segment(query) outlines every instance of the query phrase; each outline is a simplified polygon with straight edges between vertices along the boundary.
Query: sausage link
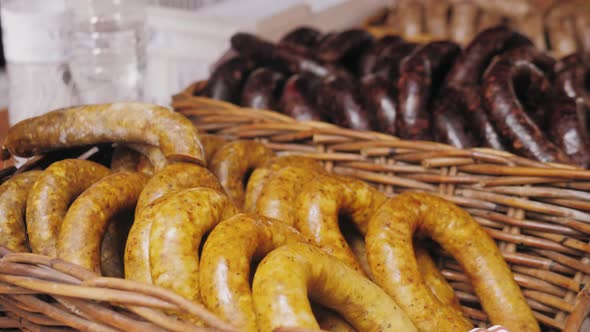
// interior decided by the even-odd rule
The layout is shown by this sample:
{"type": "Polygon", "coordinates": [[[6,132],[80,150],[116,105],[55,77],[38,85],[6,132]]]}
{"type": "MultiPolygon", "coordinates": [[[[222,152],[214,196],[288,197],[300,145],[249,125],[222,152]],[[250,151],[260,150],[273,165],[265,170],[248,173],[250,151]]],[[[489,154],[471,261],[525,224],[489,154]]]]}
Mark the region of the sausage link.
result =
{"type": "Polygon", "coordinates": [[[357,82],[349,75],[332,75],[323,79],[317,91],[317,105],[323,110],[324,114],[331,122],[343,127],[358,130],[371,130],[374,126],[373,114],[363,106],[362,99],[357,82]]]}
{"type": "Polygon", "coordinates": [[[240,99],[242,88],[247,77],[256,67],[256,63],[252,59],[240,56],[237,56],[219,65],[212,73],[209,78],[205,87],[202,92],[204,96],[212,99],[225,101],[238,104],[240,99]]]}
{"type": "Polygon", "coordinates": [[[134,209],[141,191],[149,178],[140,173],[122,172],[107,176],[92,185],[75,200],[65,216],[59,235],[57,246],[58,257],[96,272],[100,272],[100,256],[101,244],[109,221],[117,214],[125,211],[134,209]]]}
{"type": "MultiPolygon", "coordinates": [[[[135,220],[130,230],[125,249],[124,263],[125,267],[125,278],[128,279],[148,283],[152,282],[150,271],[149,258],[149,238],[151,230],[151,222],[142,216],[145,210],[149,210],[153,210],[152,203],[170,193],[190,188],[204,187],[219,191],[224,191],[216,177],[209,171],[205,168],[193,164],[181,163],[169,165],[160,172],[156,174],[147,182],[138,199],[135,211],[135,220]]],[[[147,215],[154,212],[146,211],[147,215]]]]}
{"type": "Polygon", "coordinates": [[[263,67],[255,70],[249,75],[243,87],[240,102],[240,106],[258,109],[273,110],[278,110],[278,100],[285,81],[286,79],[284,74],[280,72],[267,67],[263,67]]]}
{"type": "Polygon", "coordinates": [[[338,70],[335,66],[323,63],[311,57],[309,52],[296,52],[293,48],[286,45],[276,45],[249,33],[238,33],[233,35],[230,41],[233,49],[243,56],[250,58],[254,58],[263,65],[277,66],[290,72],[297,73],[308,72],[321,77],[328,75],[331,71],[338,70]]]}
{"type": "Polygon", "coordinates": [[[467,213],[453,204],[432,195],[421,193],[404,193],[383,204],[370,221],[366,238],[368,258],[375,281],[402,307],[421,331],[467,331],[473,328],[446,306],[443,306],[425,286],[415,259],[412,239],[415,233],[428,236],[438,243],[458,261],[469,278],[487,314],[493,324],[500,324],[512,331],[540,331],[539,326],[512,274],[495,243],[477,222],[467,213]]]}
{"type": "Polygon", "coordinates": [[[31,189],[27,200],[26,217],[26,223],[32,252],[52,257],[57,257],[57,243],[62,223],[70,206],[74,199],[94,183],[111,173],[106,167],[90,161],[75,159],[67,159],[53,163],[43,172],[31,189]]]}
{"type": "Polygon", "coordinates": [[[322,121],[324,118],[318,107],[315,103],[316,98],[316,94],[315,90],[320,82],[318,78],[310,74],[297,74],[290,77],[284,85],[281,97],[279,111],[300,121],[310,121],[308,120],[322,121]]]}
{"type": "Polygon", "coordinates": [[[291,226],[295,225],[296,216],[296,209],[293,203],[296,199],[304,184],[314,180],[317,175],[322,173],[310,169],[295,167],[286,167],[275,172],[267,179],[257,200],[256,205],[255,213],[270,218],[278,219],[291,226]]]}
{"type": "Polygon", "coordinates": [[[13,176],[0,185],[0,246],[4,246],[13,251],[18,252],[31,252],[27,242],[27,238],[25,224],[25,215],[27,199],[30,191],[42,172],[40,171],[29,171],[13,176]]]}
{"type": "MultiPolygon", "coordinates": [[[[439,301],[444,305],[455,311],[457,315],[462,316],[468,325],[470,321],[464,316],[458,299],[455,294],[453,289],[450,285],[438,270],[433,260],[427,250],[423,247],[421,243],[414,243],[415,255],[419,270],[424,279],[425,284],[439,301]]],[[[363,237],[356,230],[349,226],[344,225],[343,233],[353,252],[356,258],[359,262],[365,274],[373,281],[373,278],[367,256],[366,247],[363,237]]]]}
{"type": "Polygon", "coordinates": [[[394,82],[399,78],[400,72],[400,65],[406,57],[413,53],[419,45],[411,42],[401,42],[383,50],[381,56],[377,58],[374,66],[373,73],[386,79],[388,79],[394,82]]]}
{"type": "Polygon", "coordinates": [[[418,49],[405,59],[400,67],[400,77],[397,83],[399,112],[398,133],[400,137],[406,139],[427,140],[431,139],[431,115],[428,109],[436,95],[437,83],[444,76],[446,69],[452,62],[459,51],[459,47],[451,42],[431,42],[418,49]]]}
{"type": "Polygon", "coordinates": [[[482,75],[490,62],[494,56],[507,50],[519,46],[532,45],[532,42],[522,35],[505,26],[498,26],[481,31],[457,58],[454,62],[446,78],[445,85],[450,86],[473,85],[478,85],[482,75]]]}
{"type": "MultiPolygon", "coordinates": [[[[507,59],[497,58],[490,66],[484,75],[482,89],[484,103],[489,116],[502,135],[510,139],[513,150],[524,156],[545,162],[557,162],[566,163],[570,162],[569,158],[556,146],[548,140],[539,127],[527,113],[520,102],[515,89],[515,80],[530,80],[537,76],[543,76],[539,69],[527,61],[511,61],[507,59]]],[[[547,81],[542,84],[549,84],[547,81]]]]}
{"type": "Polygon", "coordinates": [[[590,168],[590,139],[588,135],[587,122],[587,111],[586,106],[570,98],[556,98],[553,102],[552,114],[550,114],[549,125],[549,134],[552,139],[572,160],[577,165],[583,168],[590,168]]]}
{"type": "Polygon", "coordinates": [[[272,331],[276,328],[292,326],[315,329],[319,326],[313,315],[308,297],[318,303],[339,313],[359,331],[417,331],[415,326],[404,312],[383,290],[339,260],[317,248],[306,244],[299,243],[282,246],[267,255],[259,265],[254,277],[252,293],[260,332],[272,331]]]}
{"type": "Polygon", "coordinates": [[[375,121],[378,131],[392,135],[396,135],[396,121],[398,116],[397,93],[395,86],[391,81],[377,75],[367,75],[361,79],[361,90],[365,107],[375,113],[376,121],[375,121]]]}
{"type": "Polygon", "coordinates": [[[204,157],[201,145],[198,139],[197,131],[189,120],[180,114],[160,106],[141,103],[113,103],[107,104],[81,106],[62,109],[50,112],[43,115],[22,121],[14,126],[9,130],[4,143],[4,149],[8,150],[12,155],[20,157],[28,157],[74,146],[91,145],[102,143],[140,143],[159,147],[166,158],[171,161],[186,161],[204,165],[204,157]]]}
{"type": "Polygon", "coordinates": [[[321,60],[329,62],[334,62],[343,60],[344,58],[353,54],[359,55],[361,51],[365,49],[372,41],[372,35],[364,29],[350,29],[326,37],[318,44],[314,51],[314,55],[321,60]]]}
{"type": "Polygon", "coordinates": [[[212,159],[209,169],[218,179],[225,191],[237,207],[242,209],[244,205],[245,187],[246,189],[245,177],[256,168],[261,166],[275,154],[263,144],[251,141],[235,141],[225,145],[219,149],[212,159]]]}
{"type": "Polygon", "coordinates": [[[388,35],[381,38],[373,43],[364,51],[359,60],[359,65],[357,70],[359,74],[359,77],[374,73],[376,66],[381,58],[386,54],[391,51],[391,49],[395,48],[404,41],[398,36],[392,35],[388,35]]]}
{"type": "Polygon", "coordinates": [[[341,212],[350,216],[352,221],[363,235],[366,231],[368,222],[374,212],[385,200],[385,196],[362,181],[343,177],[336,177],[329,175],[321,175],[316,177],[314,181],[306,183],[303,187],[295,202],[296,220],[295,224],[297,229],[313,244],[341,260],[361,273],[361,268],[340,230],[338,217],[341,212]]]}
{"type": "Polygon", "coordinates": [[[252,261],[257,261],[263,258],[272,250],[288,243],[305,242],[305,238],[293,228],[278,220],[252,215],[240,214],[220,223],[210,234],[204,246],[201,258],[201,269],[200,278],[202,299],[206,306],[224,319],[230,320],[239,326],[243,326],[247,331],[257,331],[255,313],[250,290],[250,269],[252,261]]]}
{"type": "Polygon", "coordinates": [[[322,165],[313,159],[302,157],[295,155],[287,155],[285,156],[278,156],[270,159],[261,167],[254,170],[249,178],[246,190],[244,207],[244,211],[253,213],[256,209],[257,202],[268,180],[274,172],[286,167],[295,167],[309,169],[310,172],[316,172],[321,173],[325,171],[322,165]]]}
{"type": "Polygon", "coordinates": [[[556,79],[554,84],[558,97],[567,97],[575,99],[589,107],[590,107],[590,87],[587,87],[586,80],[590,72],[590,56],[581,54],[574,54],[561,59],[556,65],[556,79]]]}
{"type": "Polygon", "coordinates": [[[314,28],[305,26],[304,26],[293,29],[289,32],[283,36],[279,42],[279,44],[288,46],[296,50],[301,51],[306,51],[316,46],[320,40],[322,36],[321,32],[314,28]]]}
{"type": "MultiPolygon", "coordinates": [[[[449,144],[458,148],[465,149],[471,148],[480,145],[474,134],[469,128],[473,125],[469,122],[468,113],[468,106],[464,94],[463,89],[457,89],[453,87],[444,87],[434,104],[433,113],[433,131],[435,141],[449,144]]],[[[479,109],[475,112],[481,112],[479,109]]]]}
{"type": "Polygon", "coordinates": [[[147,213],[142,214],[142,218],[151,224],[149,243],[149,253],[151,276],[154,284],[169,289],[190,300],[197,301],[201,300],[199,284],[199,248],[203,236],[210,231],[221,221],[229,218],[236,214],[237,210],[226,195],[208,188],[193,188],[168,195],[154,203],[147,213]]]}

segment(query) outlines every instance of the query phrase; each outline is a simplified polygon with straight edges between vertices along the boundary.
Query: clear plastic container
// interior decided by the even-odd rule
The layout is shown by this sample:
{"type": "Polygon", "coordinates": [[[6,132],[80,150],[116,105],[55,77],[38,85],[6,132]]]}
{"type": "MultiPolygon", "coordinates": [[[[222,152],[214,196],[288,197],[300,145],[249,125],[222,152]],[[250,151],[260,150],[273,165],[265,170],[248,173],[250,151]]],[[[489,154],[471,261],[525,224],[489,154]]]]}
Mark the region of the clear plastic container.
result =
{"type": "Polygon", "coordinates": [[[145,68],[145,33],[144,29],[145,13],[149,0],[68,0],[74,16],[69,57],[69,64],[77,96],[81,103],[97,103],[119,101],[131,101],[142,100],[142,79],[145,68]]]}
{"type": "Polygon", "coordinates": [[[9,121],[11,125],[30,117],[40,115],[50,110],[70,105],[76,102],[70,73],[67,64],[67,53],[68,37],[71,15],[64,1],[56,0],[3,0],[0,14],[3,28],[4,48],[7,65],[7,72],[9,80],[9,121]]]}

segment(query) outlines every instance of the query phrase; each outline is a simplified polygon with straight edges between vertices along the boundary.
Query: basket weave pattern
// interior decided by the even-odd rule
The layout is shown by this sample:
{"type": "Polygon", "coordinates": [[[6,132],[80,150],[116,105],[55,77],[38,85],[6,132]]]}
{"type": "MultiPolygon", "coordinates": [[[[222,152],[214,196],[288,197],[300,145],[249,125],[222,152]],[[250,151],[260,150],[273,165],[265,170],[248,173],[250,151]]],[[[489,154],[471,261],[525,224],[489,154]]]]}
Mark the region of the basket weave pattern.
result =
{"type": "MultiPolygon", "coordinates": [[[[198,83],[175,97],[173,108],[190,118],[199,130],[231,139],[255,139],[264,143],[278,154],[297,154],[322,161],[328,170],[338,174],[352,176],[369,182],[388,195],[394,195],[406,191],[422,191],[435,194],[466,208],[497,242],[538,319],[546,327],[563,330],[568,316],[574,309],[577,295],[590,280],[590,172],[563,165],[546,164],[533,161],[504,152],[488,149],[461,150],[447,145],[430,142],[406,141],[379,133],[354,131],[319,122],[298,122],[289,117],[271,111],[244,109],[228,103],[192,96],[191,92],[199,89],[203,83],[198,83]]],[[[487,317],[478,305],[478,301],[467,279],[456,262],[441,251],[440,260],[443,274],[451,283],[464,306],[467,314],[477,323],[487,324],[487,317]]]]}

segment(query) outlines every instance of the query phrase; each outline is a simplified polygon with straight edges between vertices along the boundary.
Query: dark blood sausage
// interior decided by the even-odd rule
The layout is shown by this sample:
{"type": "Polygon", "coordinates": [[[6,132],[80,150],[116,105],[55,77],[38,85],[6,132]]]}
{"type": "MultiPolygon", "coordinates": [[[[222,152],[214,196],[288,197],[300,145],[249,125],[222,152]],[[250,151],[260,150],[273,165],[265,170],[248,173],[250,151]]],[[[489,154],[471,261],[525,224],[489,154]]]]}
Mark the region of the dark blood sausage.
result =
{"type": "Polygon", "coordinates": [[[467,148],[475,146],[486,146],[505,151],[505,146],[488,117],[482,106],[479,88],[481,77],[487,66],[494,56],[509,49],[522,46],[533,46],[532,42],[524,36],[505,26],[498,26],[481,31],[457,58],[446,77],[443,90],[435,102],[433,120],[435,124],[435,136],[437,140],[462,148],[467,148]]]}
{"type": "Polygon", "coordinates": [[[398,111],[397,106],[395,85],[389,80],[377,75],[365,75],[361,81],[361,92],[366,108],[374,112],[376,119],[375,124],[378,131],[392,135],[396,135],[396,129],[395,125],[398,111]]]}
{"type": "Polygon", "coordinates": [[[381,56],[377,58],[374,66],[373,73],[377,74],[386,78],[396,81],[399,75],[400,63],[418,47],[418,44],[410,42],[403,42],[384,49],[381,56]]]}
{"type": "Polygon", "coordinates": [[[316,97],[315,92],[318,87],[319,79],[311,74],[297,74],[290,77],[285,84],[283,90],[280,100],[280,108],[281,112],[294,118],[300,121],[306,121],[310,120],[321,121],[324,119],[315,102],[316,97]]]}
{"type": "Polygon", "coordinates": [[[552,82],[555,77],[555,72],[556,60],[546,52],[538,49],[532,45],[525,45],[510,49],[503,53],[502,52],[502,56],[511,60],[519,60],[526,61],[530,62],[540,69],[547,78],[552,82]]]}
{"type": "Polygon", "coordinates": [[[324,77],[337,70],[334,66],[317,61],[307,52],[298,51],[288,46],[282,45],[276,45],[251,34],[245,33],[236,33],[230,40],[233,49],[243,56],[256,59],[259,63],[283,69],[287,71],[295,73],[308,72],[321,77],[324,77]]]}
{"type": "Polygon", "coordinates": [[[358,130],[371,130],[375,128],[371,127],[373,123],[372,116],[363,105],[358,86],[355,79],[349,75],[331,75],[323,79],[317,90],[317,104],[331,122],[343,127],[358,130]]]}
{"type": "Polygon", "coordinates": [[[544,162],[554,162],[567,163],[571,162],[567,155],[562,151],[546,137],[538,126],[525,110],[517,92],[518,84],[534,81],[535,72],[542,75],[541,71],[528,61],[513,61],[500,57],[495,59],[484,74],[482,86],[483,102],[491,120],[502,136],[508,138],[511,142],[511,148],[518,154],[544,162]]]}
{"type": "Polygon", "coordinates": [[[403,41],[400,37],[393,35],[388,35],[372,43],[362,54],[359,59],[358,68],[358,72],[360,77],[370,74],[374,73],[377,63],[381,59],[394,48],[403,41]]]}
{"type": "Polygon", "coordinates": [[[472,126],[468,121],[466,109],[467,103],[461,90],[450,88],[443,88],[438,95],[440,95],[435,102],[433,112],[433,132],[435,141],[449,144],[458,148],[464,149],[479,146],[478,142],[469,128],[472,126]]]}
{"type": "Polygon", "coordinates": [[[410,55],[406,57],[400,66],[400,76],[397,82],[398,95],[399,115],[397,124],[398,134],[401,138],[407,139],[428,140],[432,139],[430,119],[431,115],[429,110],[430,104],[435,95],[438,81],[444,76],[446,70],[460,50],[457,44],[445,41],[438,41],[429,43],[419,48],[410,55]]]}
{"type": "Polygon", "coordinates": [[[574,54],[561,59],[556,65],[556,79],[554,84],[556,88],[556,93],[560,96],[564,96],[575,99],[579,102],[585,103],[586,107],[590,107],[590,79],[590,56],[581,54],[574,54]]]}
{"type": "Polygon", "coordinates": [[[275,45],[252,34],[246,33],[236,33],[231,37],[230,42],[232,49],[241,55],[247,57],[252,57],[264,63],[269,62],[273,60],[273,56],[275,45]]]}
{"type": "Polygon", "coordinates": [[[309,49],[313,47],[318,43],[322,36],[320,32],[316,29],[309,27],[299,27],[287,33],[279,42],[279,44],[288,46],[294,49],[304,51],[309,49]]]}
{"type": "Polygon", "coordinates": [[[270,110],[278,110],[278,101],[284,83],[286,78],[284,74],[270,68],[263,67],[257,69],[250,74],[243,88],[240,105],[246,107],[270,110]]]}
{"type": "Polygon", "coordinates": [[[586,123],[586,118],[587,110],[585,105],[581,103],[577,103],[574,99],[566,97],[556,97],[553,102],[553,106],[548,128],[553,141],[570,157],[575,164],[586,169],[590,166],[590,140],[588,134],[588,129],[586,123]]]}
{"type": "Polygon", "coordinates": [[[256,65],[255,62],[247,58],[241,57],[236,57],[220,65],[211,75],[203,91],[203,95],[210,98],[220,100],[231,102],[236,104],[239,103],[242,87],[249,73],[254,70],[256,65]]]}
{"type": "Polygon", "coordinates": [[[481,32],[467,45],[465,49],[457,58],[449,72],[446,78],[446,85],[451,86],[460,85],[479,84],[481,76],[494,56],[507,50],[516,47],[527,45],[533,45],[529,39],[506,26],[499,26],[487,29],[481,32]]]}
{"type": "Polygon", "coordinates": [[[373,39],[372,35],[364,29],[350,29],[323,38],[315,50],[315,54],[318,59],[329,62],[334,62],[339,61],[354,54],[359,55],[361,51],[365,49],[370,44],[373,39]]]}

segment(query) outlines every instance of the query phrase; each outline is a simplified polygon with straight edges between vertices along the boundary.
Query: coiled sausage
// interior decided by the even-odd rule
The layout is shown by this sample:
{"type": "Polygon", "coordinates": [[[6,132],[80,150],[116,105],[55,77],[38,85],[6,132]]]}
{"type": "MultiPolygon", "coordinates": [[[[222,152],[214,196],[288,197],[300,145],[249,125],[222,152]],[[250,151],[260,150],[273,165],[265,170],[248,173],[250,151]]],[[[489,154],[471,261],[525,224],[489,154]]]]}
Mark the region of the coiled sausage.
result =
{"type": "Polygon", "coordinates": [[[493,240],[469,214],[453,204],[432,195],[421,193],[404,193],[383,204],[370,221],[366,238],[368,257],[374,279],[405,311],[421,331],[468,331],[473,327],[440,303],[429,290],[425,288],[414,256],[413,238],[416,233],[430,237],[456,258],[469,278],[482,304],[492,323],[502,325],[512,331],[540,331],[539,326],[512,274],[493,240]]]}

